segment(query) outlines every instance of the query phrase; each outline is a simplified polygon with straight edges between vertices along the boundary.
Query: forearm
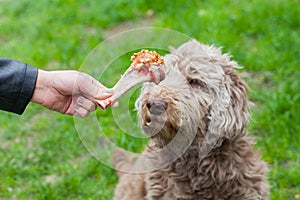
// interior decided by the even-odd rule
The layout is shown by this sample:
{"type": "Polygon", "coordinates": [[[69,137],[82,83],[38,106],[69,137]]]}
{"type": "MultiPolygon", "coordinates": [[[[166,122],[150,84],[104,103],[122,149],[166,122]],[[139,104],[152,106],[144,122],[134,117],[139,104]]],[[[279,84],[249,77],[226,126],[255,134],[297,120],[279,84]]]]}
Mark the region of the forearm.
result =
{"type": "Polygon", "coordinates": [[[8,59],[0,59],[0,109],[3,110],[19,114],[22,114],[30,101],[32,97],[35,87],[37,76],[38,70],[35,68],[23,63],[14,60],[8,59]]]}

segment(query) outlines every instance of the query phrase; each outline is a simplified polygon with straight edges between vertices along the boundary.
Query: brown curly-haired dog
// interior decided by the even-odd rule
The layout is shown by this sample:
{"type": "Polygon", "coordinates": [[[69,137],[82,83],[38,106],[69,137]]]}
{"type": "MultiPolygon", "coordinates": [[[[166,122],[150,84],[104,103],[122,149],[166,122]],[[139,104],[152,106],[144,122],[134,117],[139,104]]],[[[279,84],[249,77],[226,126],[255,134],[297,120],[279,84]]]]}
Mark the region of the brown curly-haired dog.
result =
{"type": "Polygon", "coordinates": [[[220,49],[210,46],[204,45],[193,40],[184,44],[177,49],[172,49],[172,53],[165,56],[165,64],[167,68],[166,79],[158,85],[151,83],[145,83],[136,104],[138,110],[139,122],[145,133],[151,136],[151,140],[143,154],[143,158],[139,157],[134,160],[123,151],[119,150],[114,153],[113,160],[115,166],[118,170],[119,180],[115,193],[115,200],[146,200],[161,199],[165,200],[182,199],[216,199],[256,200],[268,198],[268,184],[266,180],[267,166],[260,158],[259,153],[253,149],[253,140],[247,136],[245,128],[249,120],[249,102],[246,94],[247,86],[234,69],[239,67],[235,61],[231,61],[229,54],[222,54],[220,49]]]}

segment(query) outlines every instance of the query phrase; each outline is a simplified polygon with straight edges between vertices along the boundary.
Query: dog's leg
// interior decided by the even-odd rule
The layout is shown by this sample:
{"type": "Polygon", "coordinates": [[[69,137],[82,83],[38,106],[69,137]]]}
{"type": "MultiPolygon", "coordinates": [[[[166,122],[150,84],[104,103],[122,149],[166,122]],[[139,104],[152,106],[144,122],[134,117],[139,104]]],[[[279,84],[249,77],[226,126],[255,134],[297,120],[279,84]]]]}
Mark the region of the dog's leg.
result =
{"type": "Polygon", "coordinates": [[[125,151],[118,149],[114,151],[113,158],[113,164],[114,166],[117,170],[118,178],[119,176],[119,181],[115,191],[114,198],[116,200],[141,200],[145,199],[146,191],[145,189],[144,174],[135,174],[126,172],[127,168],[130,172],[130,167],[134,166],[133,165],[133,159],[129,157],[125,151]],[[118,170],[119,169],[125,169],[123,170],[118,170]]]}

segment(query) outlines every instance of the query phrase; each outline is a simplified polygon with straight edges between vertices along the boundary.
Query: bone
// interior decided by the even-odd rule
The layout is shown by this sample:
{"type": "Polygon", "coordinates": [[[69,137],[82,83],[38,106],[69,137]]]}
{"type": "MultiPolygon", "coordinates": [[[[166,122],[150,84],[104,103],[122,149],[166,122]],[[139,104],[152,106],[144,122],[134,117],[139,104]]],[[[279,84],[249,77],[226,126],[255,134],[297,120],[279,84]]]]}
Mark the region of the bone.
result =
{"type": "Polygon", "coordinates": [[[104,100],[96,100],[97,105],[103,110],[114,103],[123,95],[132,88],[137,85],[143,82],[153,82],[158,85],[165,77],[165,72],[163,68],[164,64],[164,61],[162,57],[154,51],[142,50],[141,52],[135,53],[131,58],[132,63],[126,71],[121,77],[121,79],[117,82],[113,88],[114,92],[111,98],[104,100]]]}

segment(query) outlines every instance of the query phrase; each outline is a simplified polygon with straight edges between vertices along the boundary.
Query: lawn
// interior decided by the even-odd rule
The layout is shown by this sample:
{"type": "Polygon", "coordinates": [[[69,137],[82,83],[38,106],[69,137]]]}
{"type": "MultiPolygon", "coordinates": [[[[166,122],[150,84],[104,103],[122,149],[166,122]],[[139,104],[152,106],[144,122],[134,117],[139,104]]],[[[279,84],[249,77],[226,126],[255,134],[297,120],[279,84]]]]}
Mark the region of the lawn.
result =
{"type": "MultiPolygon", "coordinates": [[[[223,47],[223,52],[230,52],[243,68],[239,70],[251,88],[248,96],[255,105],[252,109],[252,119],[248,130],[257,140],[256,148],[261,151],[263,159],[268,162],[270,169],[268,177],[271,188],[270,199],[300,199],[300,65],[300,0],[214,0],[190,1],[176,0],[172,1],[120,0],[87,1],[83,0],[38,0],[20,0],[16,1],[0,0],[0,56],[16,59],[45,70],[76,69],[90,73],[108,86],[112,86],[128,65],[133,49],[119,56],[110,63],[111,67],[100,77],[96,70],[90,71],[82,65],[91,51],[108,38],[131,28],[150,26],[173,30],[205,43],[223,47]]],[[[134,90],[121,101],[121,108],[114,110],[98,111],[88,119],[81,120],[49,111],[36,104],[30,104],[22,116],[0,111],[0,199],[85,199],[111,199],[117,179],[114,170],[97,160],[97,155],[90,155],[90,146],[83,142],[94,145],[96,140],[105,146],[96,136],[110,138],[115,144],[139,153],[148,139],[137,139],[123,133],[131,130],[126,123],[130,118],[135,125],[134,100],[138,94],[138,90],[134,90]],[[127,108],[128,113],[121,112],[127,108]]],[[[102,63],[108,63],[109,53],[99,55],[99,70],[102,63]]],[[[125,38],[122,44],[131,44],[131,40],[125,38]]],[[[102,157],[108,161],[104,149],[102,157]]],[[[117,49],[119,44],[114,44],[117,49]]]]}

